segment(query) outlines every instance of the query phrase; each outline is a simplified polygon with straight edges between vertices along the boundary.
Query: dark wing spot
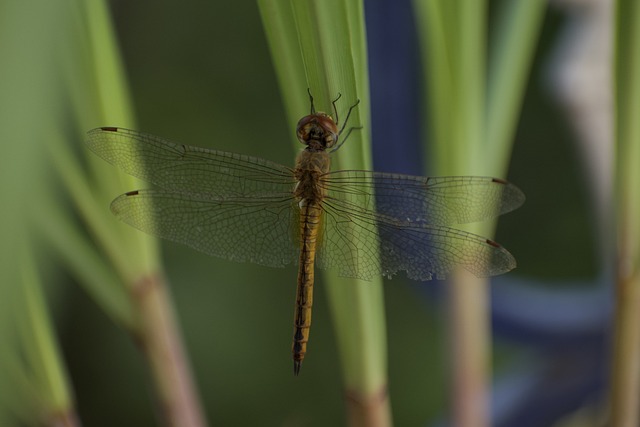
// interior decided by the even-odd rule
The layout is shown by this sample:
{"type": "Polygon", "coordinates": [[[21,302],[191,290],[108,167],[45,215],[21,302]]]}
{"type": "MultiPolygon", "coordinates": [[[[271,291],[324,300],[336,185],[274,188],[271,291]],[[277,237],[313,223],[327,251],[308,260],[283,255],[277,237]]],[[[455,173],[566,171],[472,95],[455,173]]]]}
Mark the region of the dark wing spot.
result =
{"type": "Polygon", "coordinates": [[[502,248],[502,246],[498,243],[492,240],[488,239],[486,239],[486,243],[490,245],[491,246],[498,248],[502,248]]]}

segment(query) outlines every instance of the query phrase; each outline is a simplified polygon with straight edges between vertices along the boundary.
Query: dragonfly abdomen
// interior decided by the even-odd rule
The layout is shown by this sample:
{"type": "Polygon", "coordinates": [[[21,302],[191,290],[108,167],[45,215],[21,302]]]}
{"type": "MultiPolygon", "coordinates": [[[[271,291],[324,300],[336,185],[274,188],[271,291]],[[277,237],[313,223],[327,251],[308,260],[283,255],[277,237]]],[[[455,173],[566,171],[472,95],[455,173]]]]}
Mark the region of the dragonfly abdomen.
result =
{"type": "Polygon", "coordinates": [[[299,267],[296,296],[296,305],[294,317],[294,333],[292,351],[294,363],[294,374],[298,375],[301,364],[305,356],[310,329],[313,300],[314,271],[317,237],[322,210],[317,201],[304,200],[300,205],[300,248],[299,267]]]}

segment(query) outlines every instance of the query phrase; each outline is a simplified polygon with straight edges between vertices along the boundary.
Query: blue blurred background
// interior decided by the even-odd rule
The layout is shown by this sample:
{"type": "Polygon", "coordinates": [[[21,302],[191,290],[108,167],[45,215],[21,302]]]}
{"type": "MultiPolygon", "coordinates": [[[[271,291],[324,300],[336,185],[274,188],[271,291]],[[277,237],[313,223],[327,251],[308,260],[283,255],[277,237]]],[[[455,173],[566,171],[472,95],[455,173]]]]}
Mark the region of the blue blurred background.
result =
{"type": "MultiPolygon", "coordinates": [[[[510,250],[519,261],[516,271],[494,280],[492,291],[494,331],[494,426],[551,426],[584,405],[598,403],[604,386],[610,305],[609,285],[597,254],[595,217],[590,211],[586,169],[575,149],[576,136],[548,81],[548,65],[568,18],[562,10],[548,9],[515,141],[509,178],[528,195],[524,207],[500,219],[496,240],[510,250]]],[[[291,376],[290,345],[296,274],[293,267],[279,270],[215,259],[176,244],[163,242],[165,266],[205,408],[212,425],[317,426],[344,425],[343,393],[334,336],[322,285],[316,286],[312,340],[300,378],[291,376]]],[[[138,117],[139,129],[184,143],[263,157],[284,164],[292,164],[294,157],[285,116],[256,4],[252,2],[192,1],[112,1],[111,6],[138,117]]],[[[112,324],[79,287],[69,286],[64,312],[60,312],[60,332],[83,423],[88,426],[154,426],[153,401],[144,362],[128,336],[112,324]]],[[[374,167],[380,171],[426,174],[421,164],[421,68],[410,1],[365,0],[370,61],[374,167]]],[[[441,300],[443,283],[412,283],[399,278],[385,283],[389,349],[389,387],[395,426],[445,425],[448,401],[446,319],[441,300]]],[[[95,127],[119,123],[94,123],[95,127]]]]}

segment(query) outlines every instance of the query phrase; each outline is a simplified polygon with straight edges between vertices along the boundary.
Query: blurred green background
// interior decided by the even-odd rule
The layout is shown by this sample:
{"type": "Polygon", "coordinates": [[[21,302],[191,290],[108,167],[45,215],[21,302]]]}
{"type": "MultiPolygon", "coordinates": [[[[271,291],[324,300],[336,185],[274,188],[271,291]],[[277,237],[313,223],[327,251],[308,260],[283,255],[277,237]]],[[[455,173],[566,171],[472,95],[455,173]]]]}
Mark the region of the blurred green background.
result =
{"type": "MultiPolygon", "coordinates": [[[[180,245],[163,242],[163,257],[187,347],[206,412],[212,425],[308,426],[344,425],[344,417],[340,367],[322,282],[316,288],[312,336],[300,378],[291,374],[290,350],[296,273],[294,267],[279,270],[215,259],[180,245]]],[[[112,1],[111,7],[138,119],[138,129],[183,143],[252,155],[291,165],[294,158],[285,116],[256,4],[252,1],[228,2],[112,1]]],[[[592,278],[596,273],[592,233],[581,169],[571,146],[572,137],[561,111],[542,82],[543,66],[563,17],[552,10],[548,15],[525,102],[508,178],[522,188],[528,199],[524,207],[501,219],[496,239],[517,257],[520,267],[511,274],[539,278],[592,278]]],[[[152,393],[145,364],[134,344],[69,277],[50,276],[44,275],[83,425],[90,426],[142,426],[155,424],[152,393]]],[[[445,319],[441,306],[422,297],[421,285],[396,279],[385,285],[389,344],[389,387],[396,426],[418,425],[442,417],[447,401],[445,319]]],[[[508,360],[512,350],[497,348],[497,360],[508,360]]],[[[120,123],[91,123],[86,127],[116,126],[120,123]]]]}

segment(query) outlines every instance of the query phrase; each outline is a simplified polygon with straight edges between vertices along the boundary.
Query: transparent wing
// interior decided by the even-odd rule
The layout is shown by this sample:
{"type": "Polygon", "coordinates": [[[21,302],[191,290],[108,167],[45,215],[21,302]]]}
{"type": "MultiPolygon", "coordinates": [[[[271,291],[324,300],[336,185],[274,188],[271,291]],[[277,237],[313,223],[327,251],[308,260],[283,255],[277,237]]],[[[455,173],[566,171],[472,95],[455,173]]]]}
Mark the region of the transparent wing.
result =
{"type": "Polygon", "coordinates": [[[425,280],[444,277],[456,266],[461,266],[480,277],[501,274],[514,268],[516,264],[511,254],[495,242],[482,237],[448,227],[453,224],[469,223],[493,217],[517,208],[524,202],[524,195],[518,188],[503,180],[487,177],[423,177],[352,170],[331,172],[320,178],[328,193],[323,203],[324,217],[322,240],[318,252],[318,265],[322,268],[336,268],[342,276],[370,279],[378,275],[390,276],[404,270],[410,279],[425,280]]]}
{"type": "Polygon", "coordinates": [[[383,216],[393,218],[401,222],[434,225],[445,225],[469,223],[488,219],[513,210],[522,205],[525,199],[524,194],[515,186],[501,179],[486,177],[454,176],[448,177],[425,177],[351,170],[330,172],[322,177],[322,182],[331,197],[344,200],[361,209],[374,210],[383,216]],[[373,196],[375,191],[375,207],[373,196]]]}
{"type": "Polygon", "coordinates": [[[339,275],[369,280],[380,275],[389,277],[401,271],[405,271],[408,277],[415,280],[429,280],[433,278],[444,278],[457,266],[463,267],[480,278],[503,273],[515,268],[516,262],[510,253],[493,241],[465,232],[445,226],[411,222],[403,222],[338,198],[329,197],[323,201],[323,232],[318,250],[317,265],[321,268],[337,269],[339,275]]]}
{"type": "Polygon", "coordinates": [[[94,129],[88,132],[87,144],[90,149],[105,160],[119,167],[127,173],[171,191],[187,191],[191,193],[213,193],[219,195],[246,195],[292,191],[295,183],[291,169],[263,159],[232,153],[173,143],[163,138],[131,130],[120,128],[105,127],[94,129]]]}
{"type": "MultiPolygon", "coordinates": [[[[122,220],[146,232],[191,246],[206,253],[231,260],[252,262],[270,266],[282,266],[298,259],[298,206],[292,194],[295,182],[292,169],[259,158],[177,144],[155,136],[119,128],[99,128],[89,132],[88,145],[95,153],[133,175],[162,187],[160,191],[135,191],[121,196],[112,203],[112,210],[122,220]]],[[[512,269],[516,263],[507,251],[492,241],[447,227],[451,224],[478,221],[515,209],[523,203],[524,195],[514,186],[500,179],[476,177],[455,177],[429,178],[364,171],[337,171],[321,176],[321,184],[326,188],[327,196],[323,203],[323,224],[317,262],[320,267],[337,269],[341,275],[369,279],[377,275],[389,275],[405,270],[411,279],[425,279],[445,276],[455,265],[461,265],[479,276],[498,274],[512,269]]]]}
{"type": "Polygon", "coordinates": [[[272,195],[260,197],[241,197],[233,196],[215,197],[209,194],[200,194],[182,193],[159,190],[138,190],[121,195],[112,202],[111,210],[119,219],[147,233],[187,245],[211,255],[234,261],[254,263],[274,267],[281,267],[297,260],[299,251],[297,221],[299,211],[291,194],[272,195]]]}

